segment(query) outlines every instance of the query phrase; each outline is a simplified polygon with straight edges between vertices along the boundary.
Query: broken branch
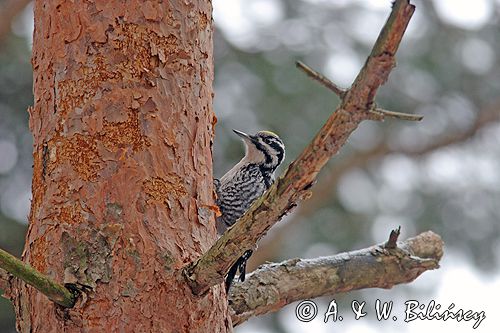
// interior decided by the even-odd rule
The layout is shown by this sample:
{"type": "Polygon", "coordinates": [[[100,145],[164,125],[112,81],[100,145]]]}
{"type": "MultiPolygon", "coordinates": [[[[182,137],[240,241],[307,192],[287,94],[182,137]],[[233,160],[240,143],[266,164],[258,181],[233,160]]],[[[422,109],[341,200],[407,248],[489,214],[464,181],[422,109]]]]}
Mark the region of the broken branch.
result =
{"type": "Polygon", "coordinates": [[[240,324],[251,317],[264,314],[278,310],[284,306],[296,301],[368,288],[382,288],[389,289],[396,285],[411,282],[426,271],[436,269],[443,253],[443,243],[440,236],[429,231],[400,243],[395,248],[387,248],[386,244],[377,245],[365,249],[314,259],[293,259],[278,263],[262,265],[255,271],[247,276],[245,282],[234,284],[229,295],[229,301],[233,326],[240,324]]]}

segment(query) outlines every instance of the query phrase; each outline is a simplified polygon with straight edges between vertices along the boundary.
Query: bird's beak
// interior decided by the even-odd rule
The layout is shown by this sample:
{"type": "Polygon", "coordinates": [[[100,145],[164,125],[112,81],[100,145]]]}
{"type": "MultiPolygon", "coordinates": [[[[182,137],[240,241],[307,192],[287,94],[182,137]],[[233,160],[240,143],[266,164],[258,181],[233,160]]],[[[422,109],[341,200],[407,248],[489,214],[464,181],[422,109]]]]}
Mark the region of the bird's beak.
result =
{"type": "Polygon", "coordinates": [[[243,132],[233,129],[234,134],[235,133],[242,138],[246,140],[253,141],[253,138],[249,135],[243,132]]]}

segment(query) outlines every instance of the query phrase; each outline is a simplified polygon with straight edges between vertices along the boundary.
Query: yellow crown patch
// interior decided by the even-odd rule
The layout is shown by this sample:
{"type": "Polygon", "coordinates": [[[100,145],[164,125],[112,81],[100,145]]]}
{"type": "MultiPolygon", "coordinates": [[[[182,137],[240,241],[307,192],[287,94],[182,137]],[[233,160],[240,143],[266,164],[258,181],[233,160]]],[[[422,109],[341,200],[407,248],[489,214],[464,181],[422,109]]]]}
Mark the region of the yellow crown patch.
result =
{"type": "Polygon", "coordinates": [[[258,134],[265,134],[277,137],[279,136],[275,133],[271,131],[263,130],[264,131],[259,131],[258,134]]]}

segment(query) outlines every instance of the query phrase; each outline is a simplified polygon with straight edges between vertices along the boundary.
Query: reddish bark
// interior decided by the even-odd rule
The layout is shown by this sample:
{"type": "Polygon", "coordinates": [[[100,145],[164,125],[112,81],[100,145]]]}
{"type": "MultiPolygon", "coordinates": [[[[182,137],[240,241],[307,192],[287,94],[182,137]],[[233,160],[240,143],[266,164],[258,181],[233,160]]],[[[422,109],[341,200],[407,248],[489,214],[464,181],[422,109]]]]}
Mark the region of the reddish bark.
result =
{"type": "Polygon", "coordinates": [[[213,77],[211,4],[209,0],[181,1],[35,1],[35,26],[33,56],[35,105],[30,111],[30,126],[34,139],[33,199],[23,259],[58,282],[75,283],[91,287],[72,310],[64,310],[33,289],[19,283],[15,302],[19,331],[26,332],[223,332],[231,330],[224,291],[218,285],[203,296],[194,296],[179,272],[183,266],[207,250],[216,238],[213,213],[211,145],[215,120],[212,108],[212,83],[213,77]]]}

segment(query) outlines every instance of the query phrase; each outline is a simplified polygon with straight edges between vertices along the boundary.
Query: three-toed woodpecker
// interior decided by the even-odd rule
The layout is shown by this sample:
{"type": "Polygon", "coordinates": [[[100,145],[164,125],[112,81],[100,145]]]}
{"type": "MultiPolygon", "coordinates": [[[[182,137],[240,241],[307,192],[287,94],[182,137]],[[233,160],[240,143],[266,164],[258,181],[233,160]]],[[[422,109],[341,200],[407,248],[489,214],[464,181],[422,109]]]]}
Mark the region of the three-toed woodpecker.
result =
{"type": "MultiPolygon", "coordinates": [[[[220,209],[221,214],[216,221],[218,234],[222,234],[226,229],[234,224],[248,209],[255,200],[261,196],[271,185],[274,181],[274,173],[285,157],[285,148],[281,139],[274,133],[267,131],[260,131],[254,135],[250,135],[233,129],[236,134],[240,136],[245,144],[245,156],[219,180],[215,181],[217,200],[216,202],[220,209]]],[[[248,249],[233,265],[229,271],[226,278],[226,291],[228,291],[233,280],[238,270],[240,274],[239,280],[244,282],[245,276],[246,263],[253,251],[248,249]]]]}

